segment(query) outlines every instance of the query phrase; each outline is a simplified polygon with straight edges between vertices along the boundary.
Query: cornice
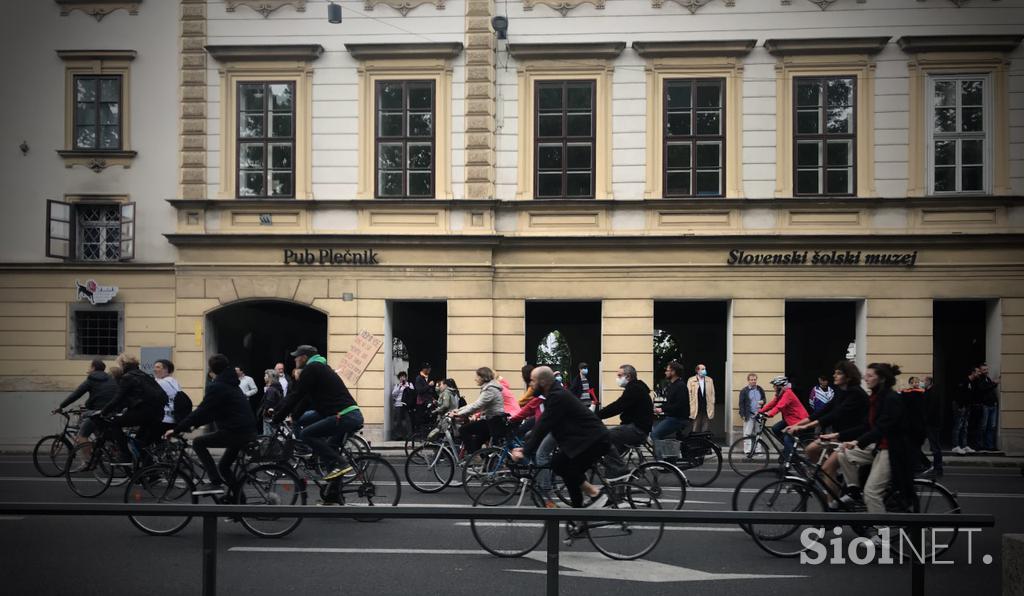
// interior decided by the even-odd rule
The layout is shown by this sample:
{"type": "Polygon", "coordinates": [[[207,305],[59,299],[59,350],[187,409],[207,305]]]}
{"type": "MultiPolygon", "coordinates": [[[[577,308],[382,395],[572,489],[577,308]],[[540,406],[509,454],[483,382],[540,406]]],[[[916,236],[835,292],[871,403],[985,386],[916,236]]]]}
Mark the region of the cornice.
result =
{"type": "Polygon", "coordinates": [[[133,61],[137,56],[136,50],[57,50],[56,53],[61,60],[68,61],[110,61],[114,60],[121,61],[133,61]]]}
{"type": "Polygon", "coordinates": [[[508,54],[518,61],[545,59],[582,59],[580,58],[611,60],[619,56],[625,48],[625,42],[586,42],[582,43],[517,43],[508,45],[508,54]]]}
{"type": "Polygon", "coordinates": [[[747,40],[698,41],[678,41],[632,42],[631,47],[636,53],[645,58],[676,58],[699,57],[741,57],[747,55],[756,45],[757,39],[749,39],[747,40]]]}
{"type": "Polygon", "coordinates": [[[1016,49],[1024,39],[1023,35],[948,35],[944,36],[902,36],[897,41],[898,45],[905,53],[912,54],[928,52],[991,52],[1008,53],[1016,49]]]}
{"type": "Polygon", "coordinates": [[[388,60],[418,58],[425,59],[441,59],[446,60],[454,58],[462,52],[464,45],[460,42],[439,42],[435,43],[398,43],[394,44],[372,43],[346,43],[345,47],[354,59],[362,61],[375,60],[388,60]]]}
{"type": "Polygon", "coordinates": [[[100,21],[106,16],[118,10],[125,10],[131,15],[138,15],[139,6],[144,0],[54,0],[60,9],[60,16],[66,16],[76,10],[80,11],[100,21]]]}
{"type": "Polygon", "coordinates": [[[246,6],[261,14],[264,18],[268,18],[275,11],[287,5],[293,5],[297,12],[305,12],[306,0],[225,0],[226,8],[226,12],[234,12],[238,6],[246,6]]]}
{"type": "Polygon", "coordinates": [[[210,57],[219,62],[260,61],[288,61],[311,62],[319,58],[324,52],[323,46],[319,44],[258,45],[251,44],[249,45],[210,45],[204,46],[210,57]]]}
{"type": "Polygon", "coordinates": [[[434,5],[437,10],[443,10],[446,4],[446,0],[365,0],[364,5],[364,10],[371,11],[378,5],[383,5],[388,6],[396,10],[404,17],[412,10],[422,5],[434,5]]]}
{"type": "Polygon", "coordinates": [[[537,5],[542,5],[547,6],[560,13],[562,17],[567,16],[568,12],[584,4],[588,3],[594,5],[596,9],[603,9],[605,6],[605,0],[523,0],[523,11],[531,11],[537,5]]]}
{"type": "Polygon", "coordinates": [[[864,54],[873,55],[882,51],[888,42],[890,38],[884,37],[828,38],[794,39],[769,39],[764,42],[765,49],[774,56],[849,54],[864,54]]]}

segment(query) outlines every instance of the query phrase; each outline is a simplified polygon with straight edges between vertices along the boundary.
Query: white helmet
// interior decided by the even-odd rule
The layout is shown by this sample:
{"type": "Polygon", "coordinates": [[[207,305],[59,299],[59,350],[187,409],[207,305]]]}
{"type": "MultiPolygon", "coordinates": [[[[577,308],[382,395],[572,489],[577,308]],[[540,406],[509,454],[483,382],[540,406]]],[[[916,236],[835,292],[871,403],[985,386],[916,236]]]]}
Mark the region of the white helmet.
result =
{"type": "Polygon", "coordinates": [[[789,380],[785,375],[781,375],[775,377],[771,379],[770,383],[774,386],[780,387],[784,387],[790,384],[789,380]]]}

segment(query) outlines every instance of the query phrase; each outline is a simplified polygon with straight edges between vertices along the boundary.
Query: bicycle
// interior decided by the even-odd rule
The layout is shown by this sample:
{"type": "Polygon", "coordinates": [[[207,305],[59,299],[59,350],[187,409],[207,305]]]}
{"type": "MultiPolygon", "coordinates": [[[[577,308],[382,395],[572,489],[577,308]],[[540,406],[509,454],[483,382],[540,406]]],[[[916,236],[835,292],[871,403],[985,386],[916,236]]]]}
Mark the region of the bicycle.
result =
{"type": "MultiPolygon", "coordinates": [[[[737,439],[729,448],[727,455],[730,467],[737,475],[744,477],[751,473],[767,468],[775,454],[782,454],[786,450],[783,442],[766,424],[766,419],[759,415],[756,420],[754,433],[737,439]],[[748,471],[740,465],[752,466],[754,470],[748,471]],[[744,447],[744,442],[749,442],[749,447],[744,447]]],[[[802,437],[799,433],[796,437],[796,445],[794,449],[802,451],[805,444],[809,441],[805,433],[802,437]]]]}
{"type": "MultiPolygon", "coordinates": [[[[306,483],[296,472],[286,465],[259,461],[259,443],[254,441],[241,451],[232,468],[232,477],[228,480],[226,492],[222,495],[208,495],[216,504],[247,504],[284,506],[305,505],[307,500],[306,483]]],[[[158,463],[142,468],[134,473],[128,483],[124,497],[124,503],[198,503],[199,497],[193,493],[197,484],[205,479],[205,469],[188,456],[190,444],[184,437],[175,436],[176,445],[171,446],[177,455],[174,463],[158,463]]],[[[303,518],[277,515],[243,516],[231,519],[238,522],[253,535],[264,538],[285,536],[293,532],[300,524],[303,518]]],[[[191,516],[180,517],[128,515],[132,524],[149,535],[170,536],[184,529],[191,520],[191,516]]]]}
{"type": "Polygon", "coordinates": [[[426,443],[416,448],[407,456],[404,468],[405,477],[414,490],[424,493],[437,493],[451,485],[462,486],[461,474],[459,480],[455,480],[456,468],[463,468],[471,455],[465,453],[464,446],[455,437],[456,433],[453,418],[443,417],[436,428],[427,436],[426,443]]]}
{"type": "Polygon", "coordinates": [[[684,474],[686,485],[694,487],[706,487],[713,483],[720,475],[722,468],[722,456],[721,449],[712,439],[712,432],[691,432],[687,434],[680,430],[675,439],[667,439],[671,455],[663,455],[662,460],[656,460],[652,441],[648,438],[643,444],[632,450],[635,457],[640,458],[635,460],[627,459],[627,464],[636,460],[638,466],[649,455],[652,460],[668,462],[684,474]],[[676,453],[675,444],[671,441],[678,441],[678,453],[676,453]]]}
{"type": "MultiPolygon", "coordinates": [[[[565,544],[570,546],[576,540],[586,537],[597,550],[609,558],[620,560],[633,560],[650,553],[660,541],[664,531],[664,523],[619,522],[567,522],[565,544]]],[[[543,523],[512,520],[472,520],[470,526],[474,537],[481,547],[494,556],[505,558],[521,557],[535,549],[544,538],[547,529],[543,523]]],[[[544,499],[537,485],[537,476],[543,468],[532,465],[521,465],[513,463],[509,465],[509,476],[487,485],[474,499],[473,506],[544,507],[544,499]]],[[[648,489],[629,481],[608,485],[598,471],[598,477],[608,490],[608,507],[614,509],[661,509],[659,501],[648,489]]]]}
{"type": "Polygon", "coordinates": [[[113,418],[106,418],[96,414],[92,416],[97,422],[97,432],[94,440],[76,444],[71,450],[66,459],[64,475],[69,488],[77,495],[84,498],[94,498],[100,496],[111,486],[120,486],[127,482],[135,471],[142,467],[142,461],[161,461],[165,456],[163,449],[164,442],[158,441],[144,448],[140,448],[132,432],[125,428],[126,436],[127,453],[123,453],[118,441],[113,438],[113,418]]]}
{"type": "Polygon", "coordinates": [[[63,418],[63,424],[60,432],[42,437],[36,444],[33,450],[33,464],[37,471],[44,477],[58,477],[64,474],[65,468],[69,454],[76,444],[76,440],[82,417],[88,410],[81,408],[66,411],[62,410],[53,412],[63,418]],[[72,424],[72,416],[76,418],[72,424]]]}
{"type": "Polygon", "coordinates": [[[688,478],[680,469],[668,461],[654,459],[653,453],[646,448],[646,444],[629,445],[622,457],[632,469],[630,479],[650,490],[654,496],[658,498],[664,509],[681,510],[685,503],[688,478]]]}

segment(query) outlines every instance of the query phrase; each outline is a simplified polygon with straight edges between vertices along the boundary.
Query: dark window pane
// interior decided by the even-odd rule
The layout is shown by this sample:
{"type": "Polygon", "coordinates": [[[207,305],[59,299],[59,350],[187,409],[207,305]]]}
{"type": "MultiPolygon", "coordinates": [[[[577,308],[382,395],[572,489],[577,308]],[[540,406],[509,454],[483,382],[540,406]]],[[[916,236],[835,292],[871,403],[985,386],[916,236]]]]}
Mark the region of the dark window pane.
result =
{"type": "Polygon", "coordinates": [[[239,173],[239,196],[262,196],[264,192],[265,175],[261,172],[246,172],[244,171],[239,173]]]}
{"type": "Polygon", "coordinates": [[[256,85],[240,85],[240,111],[262,111],[264,108],[264,87],[261,83],[256,85]]]}
{"type": "Polygon", "coordinates": [[[567,110],[590,110],[592,106],[591,88],[589,85],[585,87],[569,87],[567,91],[568,99],[567,110]]]}
{"type": "Polygon", "coordinates": [[[679,113],[668,113],[666,120],[666,134],[672,136],[687,136],[691,134],[691,112],[681,112],[679,113]]]}
{"type": "Polygon", "coordinates": [[[561,173],[541,173],[538,177],[538,183],[537,196],[543,197],[562,196],[562,177],[561,173]]]}
{"type": "Polygon", "coordinates": [[[276,111],[293,111],[293,97],[292,86],[289,84],[272,84],[268,86],[271,96],[271,102],[270,109],[276,111]]]}
{"type": "Polygon", "coordinates": [[[414,113],[409,115],[408,130],[408,136],[431,136],[432,132],[432,113],[414,113]]]}
{"type": "Polygon", "coordinates": [[[410,86],[408,90],[408,107],[412,110],[428,110],[432,109],[432,95],[431,88],[427,86],[410,86]]]}
{"type": "Polygon", "coordinates": [[[691,145],[688,143],[684,144],[672,144],[667,147],[667,167],[670,169],[691,168],[691,162],[690,155],[691,145]]]}
{"type": "MultiPolygon", "coordinates": [[[[827,143],[827,164],[830,166],[845,166],[852,165],[851,158],[851,142],[847,141],[835,141],[827,143]]],[[[803,165],[815,165],[813,164],[800,164],[803,165]]]]}
{"type": "Polygon", "coordinates": [[[244,143],[240,145],[239,156],[239,169],[262,169],[264,166],[264,145],[261,143],[244,143]]]}
{"type": "Polygon", "coordinates": [[[432,195],[431,188],[431,177],[430,173],[418,172],[410,172],[408,176],[408,194],[411,196],[428,196],[432,195]]]}
{"type": "Polygon", "coordinates": [[[690,83],[666,83],[666,102],[669,109],[691,108],[692,88],[690,83]]]}
{"type": "Polygon", "coordinates": [[[955,165],[955,160],[956,142],[952,140],[946,141],[936,141],[935,146],[934,163],[937,165],[955,165]]]}
{"type": "Polygon", "coordinates": [[[288,113],[284,114],[274,114],[271,116],[272,120],[272,137],[285,138],[293,136],[292,115],[288,113]]]}
{"type": "Polygon", "coordinates": [[[566,148],[566,157],[567,169],[572,170],[591,170],[591,165],[592,147],[587,143],[586,145],[568,145],[566,148]]]}
{"type": "Polygon", "coordinates": [[[380,115],[380,122],[378,135],[383,137],[386,136],[402,136],[402,113],[384,113],[380,115]]]}
{"type": "Polygon", "coordinates": [[[254,114],[247,113],[240,116],[239,129],[239,136],[243,138],[257,138],[264,137],[264,117],[262,113],[254,114]]]}
{"type": "Polygon", "coordinates": [[[984,141],[980,140],[963,140],[961,143],[961,152],[962,150],[961,163],[964,165],[979,165],[984,163],[983,155],[984,145],[984,141]]]}
{"type": "Polygon", "coordinates": [[[935,192],[952,192],[956,190],[955,179],[956,174],[955,167],[937,167],[934,172],[935,192]]]}
{"type": "Polygon", "coordinates": [[[983,80],[970,80],[968,81],[961,81],[962,94],[961,103],[962,106],[979,106],[983,105],[984,98],[983,89],[983,80]]]}
{"type": "Polygon", "coordinates": [[[984,188],[983,178],[984,168],[980,166],[971,166],[961,168],[961,182],[963,191],[982,191],[984,188]]]}
{"type": "Polygon", "coordinates": [[[696,91],[696,101],[697,107],[704,108],[716,108],[721,106],[721,86],[718,84],[698,84],[696,91]]]}
{"type": "Polygon", "coordinates": [[[983,130],[983,108],[963,108],[961,113],[962,117],[961,130],[965,132],[977,132],[983,130]]]}
{"type": "Polygon", "coordinates": [[[96,148],[96,129],[92,125],[87,127],[78,127],[76,131],[75,142],[75,146],[78,148],[85,148],[87,149],[96,148]]]}
{"type": "Polygon", "coordinates": [[[96,115],[95,104],[91,103],[76,103],[76,125],[90,125],[96,123],[96,115]]]}
{"type": "Polygon", "coordinates": [[[797,112],[797,134],[815,134],[819,133],[819,110],[802,110],[797,112]]]}
{"type": "Polygon", "coordinates": [[[119,104],[113,103],[105,103],[101,104],[100,113],[100,123],[106,125],[119,125],[119,104]]]}
{"type": "Polygon", "coordinates": [[[284,169],[289,170],[293,167],[292,152],[292,146],[289,144],[274,144],[270,146],[271,158],[270,168],[275,169],[284,169]]]}
{"type": "Polygon", "coordinates": [[[100,101],[105,102],[120,102],[120,79],[104,79],[100,81],[100,101]]]}
{"type": "Polygon", "coordinates": [[[567,117],[567,136],[582,136],[587,137],[592,136],[591,119],[591,114],[569,114],[567,117]]]}
{"type": "Polygon", "coordinates": [[[76,102],[95,102],[97,98],[97,80],[88,78],[76,78],[76,102]]]}
{"type": "Polygon", "coordinates": [[[293,193],[293,176],[291,172],[270,172],[271,188],[270,196],[291,196],[293,193]]]}
{"type": "Polygon", "coordinates": [[[380,92],[378,109],[389,110],[399,110],[403,108],[403,101],[402,84],[395,82],[379,83],[380,92]]]}
{"type": "Polygon", "coordinates": [[[401,172],[380,172],[379,177],[379,196],[401,196],[402,192],[402,178],[403,176],[401,172]]]}
{"type": "Polygon", "coordinates": [[[828,133],[837,134],[851,133],[852,108],[847,107],[845,108],[829,109],[827,112],[826,129],[828,133]]]}
{"type": "Polygon", "coordinates": [[[817,194],[820,192],[818,187],[819,181],[819,170],[800,170],[797,174],[797,178],[796,193],[803,194],[817,194]]]}
{"type": "Polygon", "coordinates": [[[567,176],[567,183],[566,196],[589,196],[591,193],[591,175],[588,171],[587,173],[569,173],[567,176]]]}
{"type": "Polygon", "coordinates": [[[956,112],[955,108],[936,108],[934,116],[934,130],[937,132],[956,132],[956,112]]]}
{"type": "Polygon", "coordinates": [[[721,163],[720,151],[721,147],[718,143],[698,143],[696,149],[696,168],[717,168],[721,163]]]}
{"type": "Polygon", "coordinates": [[[540,110],[556,110],[560,111],[562,108],[562,90],[561,86],[541,86],[539,89],[539,99],[538,106],[540,110]]]}
{"type": "Polygon", "coordinates": [[[383,144],[379,144],[378,157],[378,168],[382,170],[393,170],[402,168],[403,158],[403,146],[399,143],[393,143],[383,144]]]}
{"type": "Polygon", "coordinates": [[[120,147],[120,128],[117,126],[101,126],[101,136],[100,145],[102,149],[116,149],[120,147]]]}
{"type": "Polygon", "coordinates": [[[432,148],[430,144],[410,143],[408,146],[408,168],[413,169],[422,170],[431,168],[433,163],[432,156],[432,148]]]}
{"type": "Polygon", "coordinates": [[[556,145],[540,145],[538,148],[538,169],[543,170],[555,170],[562,171],[562,163],[563,147],[560,143],[556,145]]]}
{"type": "Polygon", "coordinates": [[[934,102],[936,107],[946,106],[953,107],[956,105],[956,81],[935,81],[934,102]]]}
{"type": "Polygon", "coordinates": [[[558,137],[562,136],[562,118],[561,114],[544,115],[543,114],[539,116],[539,125],[538,136],[545,137],[558,137]]]}
{"type": "Polygon", "coordinates": [[[832,79],[827,82],[827,107],[832,108],[851,106],[853,105],[853,88],[854,84],[852,79],[832,79]]]}
{"type": "Polygon", "coordinates": [[[720,134],[720,126],[721,120],[719,111],[698,111],[696,115],[695,130],[695,134],[711,134],[716,135],[720,134]]]}
{"type": "Polygon", "coordinates": [[[720,174],[718,170],[712,171],[698,171],[696,175],[696,185],[695,194],[699,196],[717,195],[720,194],[719,184],[720,174]]]}
{"type": "Polygon", "coordinates": [[[667,184],[666,193],[676,195],[687,195],[691,194],[690,183],[690,172],[670,172],[667,177],[667,184]]]}
{"type": "Polygon", "coordinates": [[[820,150],[820,142],[816,141],[810,141],[806,142],[797,142],[797,163],[798,167],[817,166],[821,165],[820,150]]]}
{"type": "Polygon", "coordinates": [[[820,100],[820,85],[816,82],[798,82],[796,86],[796,97],[797,101],[796,105],[799,107],[815,107],[821,105],[820,100]]]}
{"type": "Polygon", "coordinates": [[[851,190],[850,185],[850,169],[831,169],[827,171],[826,180],[827,185],[826,192],[829,194],[849,194],[851,190]]]}

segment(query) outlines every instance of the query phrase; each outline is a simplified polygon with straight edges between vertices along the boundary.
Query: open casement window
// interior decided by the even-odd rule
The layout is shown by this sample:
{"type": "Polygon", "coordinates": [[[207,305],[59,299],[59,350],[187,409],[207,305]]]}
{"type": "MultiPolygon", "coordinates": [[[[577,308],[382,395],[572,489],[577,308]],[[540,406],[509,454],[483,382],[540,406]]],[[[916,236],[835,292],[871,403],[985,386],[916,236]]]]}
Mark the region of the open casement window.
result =
{"type": "Polygon", "coordinates": [[[47,237],[46,256],[51,258],[72,259],[74,252],[74,237],[73,206],[61,201],[47,200],[46,239],[47,237]]]}
{"type": "Polygon", "coordinates": [[[46,228],[47,240],[46,253],[48,257],[77,261],[98,262],[128,261],[134,259],[135,203],[100,203],[92,202],[70,203],[48,199],[46,228]]]}
{"type": "Polygon", "coordinates": [[[134,257],[135,202],[120,204],[120,255],[119,259],[122,261],[132,260],[134,257]]]}
{"type": "Polygon", "coordinates": [[[929,78],[929,105],[931,117],[928,129],[928,144],[929,186],[933,194],[960,193],[986,193],[989,187],[989,134],[988,115],[990,111],[989,88],[989,78],[984,75],[943,75],[929,78]]]}

